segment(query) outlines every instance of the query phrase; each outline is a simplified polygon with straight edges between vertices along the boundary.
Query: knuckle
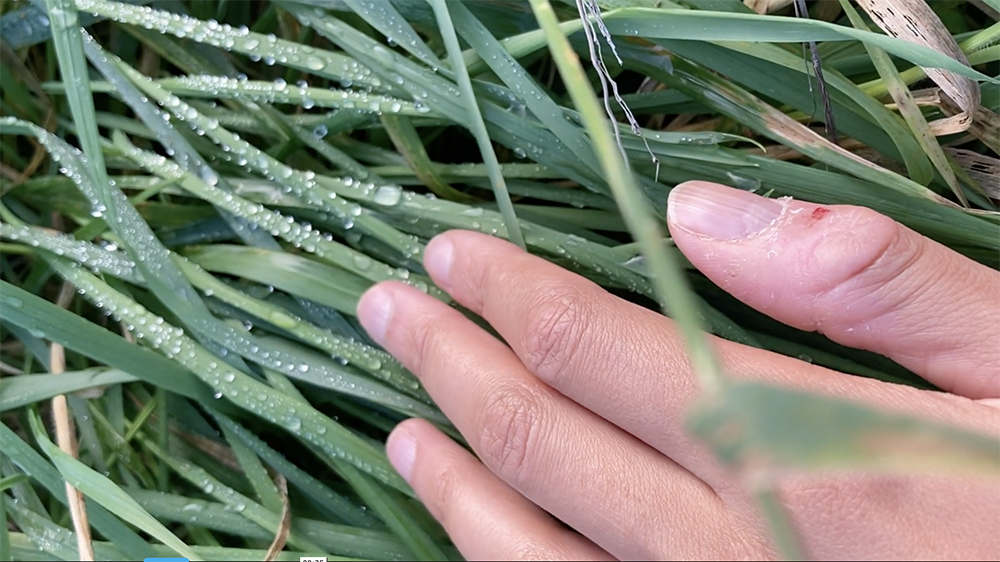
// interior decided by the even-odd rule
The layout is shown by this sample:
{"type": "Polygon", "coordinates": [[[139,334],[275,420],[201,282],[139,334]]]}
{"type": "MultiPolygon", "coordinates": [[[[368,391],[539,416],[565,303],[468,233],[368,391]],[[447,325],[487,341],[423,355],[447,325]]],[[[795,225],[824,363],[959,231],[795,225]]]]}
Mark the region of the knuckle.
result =
{"type": "Polygon", "coordinates": [[[844,290],[869,290],[882,285],[907,270],[922,253],[922,236],[907,236],[907,231],[892,219],[869,209],[859,209],[856,221],[857,225],[852,232],[843,232],[846,242],[835,246],[845,246],[840,254],[848,261],[839,278],[832,278],[826,292],[828,294],[844,290]]]}
{"type": "Polygon", "coordinates": [[[538,429],[542,418],[539,398],[533,391],[522,385],[506,385],[490,394],[486,399],[481,410],[480,451],[484,461],[505,480],[516,487],[524,475],[532,473],[527,467],[532,461],[531,456],[536,448],[534,441],[538,438],[538,429]]]}
{"type": "Polygon", "coordinates": [[[431,485],[429,492],[426,497],[421,498],[432,514],[446,529],[450,528],[451,519],[450,515],[459,501],[463,479],[463,475],[459,465],[446,459],[436,469],[430,479],[431,485]]]}
{"type": "Polygon", "coordinates": [[[406,367],[418,376],[423,376],[424,368],[440,347],[441,331],[433,325],[430,318],[418,317],[401,324],[406,332],[404,338],[406,343],[407,355],[406,367]]]}
{"type": "Polygon", "coordinates": [[[552,545],[541,544],[534,540],[521,540],[511,547],[510,560],[537,561],[572,560],[573,558],[552,545]]]}
{"type": "Polygon", "coordinates": [[[815,277],[822,280],[815,293],[816,329],[829,335],[851,327],[861,320],[872,320],[872,309],[881,314],[887,313],[913,296],[915,291],[920,291],[924,283],[915,283],[915,272],[921,268],[913,268],[925,251],[925,239],[912,233],[892,219],[869,209],[859,209],[850,228],[831,235],[823,252],[831,260],[835,260],[836,264],[824,260],[815,277]],[[842,307],[843,302],[860,304],[871,303],[873,307],[842,307]],[[856,313],[866,313],[866,318],[856,318],[856,313]]]}
{"type": "Polygon", "coordinates": [[[556,381],[575,364],[579,352],[587,347],[582,345],[592,314],[587,296],[578,289],[566,286],[559,286],[543,291],[529,305],[521,342],[523,353],[522,360],[528,370],[547,381],[556,381]]]}

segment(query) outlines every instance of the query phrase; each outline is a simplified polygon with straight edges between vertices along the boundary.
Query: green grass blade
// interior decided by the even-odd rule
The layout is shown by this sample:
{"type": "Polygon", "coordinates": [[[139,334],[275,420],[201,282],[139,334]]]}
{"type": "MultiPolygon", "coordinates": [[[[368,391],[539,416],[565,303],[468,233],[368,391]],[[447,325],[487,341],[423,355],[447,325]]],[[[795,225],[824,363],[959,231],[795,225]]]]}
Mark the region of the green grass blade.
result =
{"type": "Polygon", "coordinates": [[[721,383],[722,372],[701,330],[702,321],[681,268],[663,247],[660,229],[635,185],[632,175],[615,144],[606,118],[600,108],[595,95],[569,42],[559,28],[557,19],[548,0],[531,0],[531,6],[550,46],[550,50],[575,104],[582,116],[609,184],[629,229],[641,245],[653,277],[653,283],[662,306],[676,319],[689,349],[694,370],[704,385],[713,388],[721,383]]]}
{"type": "Polygon", "coordinates": [[[42,299],[4,281],[0,281],[0,301],[3,305],[0,315],[6,321],[23,327],[65,347],[154,384],[199,401],[212,402],[212,391],[185,369],[151,351],[129,343],[124,339],[96,326],[83,318],[42,299]]]}
{"type": "Polygon", "coordinates": [[[343,496],[337,493],[308,473],[289,461],[248,430],[220,413],[212,412],[217,422],[258,455],[271,467],[286,477],[289,483],[299,488],[312,501],[329,515],[352,526],[378,530],[382,526],[368,511],[362,509],[343,496]]]}
{"type": "Polygon", "coordinates": [[[108,478],[96,472],[64,452],[51,442],[45,433],[44,426],[36,412],[29,412],[29,418],[36,440],[68,483],[107,509],[111,509],[126,518],[129,522],[158,539],[182,556],[192,560],[201,560],[188,546],[169,530],[150,515],[108,478]]]}
{"type": "Polygon", "coordinates": [[[115,369],[89,369],[84,371],[67,372],[59,374],[45,374],[29,375],[7,378],[0,387],[0,412],[10,410],[48,399],[60,394],[67,394],[95,387],[132,382],[140,379],[123,371],[115,369]]]}
{"type": "MultiPolygon", "coordinates": [[[[246,374],[218,361],[218,357],[175,328],[89,273],[53,260],[53,267],[77,288],[85,297],[101,304],[104,309],[132,326],[136,335],[140,335],[166,355],[190,370],[215,390],[219,397],[224,396],[235,404],[284,428],[297,437],[313,444],[325,453],[352,463],[388,485],[408,494],[413,492],[391,467],[384,454],[343,427],[311,407],[301,405],[246,374]]],[[[241,340],[233,344],[252,346],[248,337],[237,335],[241,340]]],[[[295,369],[296,362],[283,368],[295,369]]],[[[278,360],[271,357],[272,364],[278,360]]]]}
{"type": "Polygon", "coordinates": [[[923,67],[941,68],[972,79],[997,83],[997,79],[985,75],[949,57],[930,48],[893,37],[834,24],[820,20],[777,16],[670,9],[625,8],[613,11],[603,16],[608,29],[612,34],[650,38],[698,40],[703,41],[739,41],[789,43],[859,40],[923,67]]]}
{"type": "Polygon", "coordinates": [[[468,121],[488,170],[495,197],[503,217],[509,240],[525,250],[526,245],[494,150],[480,111],[476,95],[472,87],[472,83],[462,57],[461,48],[445,0],[430,0],[432,6],[461,92],[461,98],[469,115],[468,121]]]}

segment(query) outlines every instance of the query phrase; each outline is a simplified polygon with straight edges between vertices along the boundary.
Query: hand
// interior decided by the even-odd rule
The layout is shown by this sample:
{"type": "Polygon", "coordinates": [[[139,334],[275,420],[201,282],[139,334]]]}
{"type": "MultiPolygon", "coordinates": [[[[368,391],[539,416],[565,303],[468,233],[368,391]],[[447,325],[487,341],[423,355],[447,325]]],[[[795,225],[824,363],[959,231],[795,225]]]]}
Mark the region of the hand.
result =
{"type": "MultiPolygon", "coordinates": [[[[756,559],[776,556],[767,528],[739,481],[681,427],[685,408],[698,393],[675,323],[657,313],[615,297],[593,283],[500,240],[469,232],[453,231],[436,237],[426,248],[425,266],[437,284],[492,325],[506,345],[447,305],[401,283],[381,283],[367,292],[359,304],[359,317],[369,334],[420,378],[439,406],[468,440],[481,462],[423,420],[407,420],[394,430],[387,444],[388,456],[468,559],[756,559]]],[[[755,378],[1000,435],[1000,411],[982,400],[1000,398],[1000,275],[870,210],[765,198],[717,185],[692,181],[671,191],[668,224],[676,245],[700,271],[743,302],[793,327],[821,332],[836,342],[885,354],[948,392],[930,392],[839,373],[806,362],[712,337],[729,377],[755,378]]],[[[896,476],[853,473],[783,478],[778,492],[810,554],[819,559],[1000,558],[1000,485],[992,479],[936,475],[896,476]]]]}

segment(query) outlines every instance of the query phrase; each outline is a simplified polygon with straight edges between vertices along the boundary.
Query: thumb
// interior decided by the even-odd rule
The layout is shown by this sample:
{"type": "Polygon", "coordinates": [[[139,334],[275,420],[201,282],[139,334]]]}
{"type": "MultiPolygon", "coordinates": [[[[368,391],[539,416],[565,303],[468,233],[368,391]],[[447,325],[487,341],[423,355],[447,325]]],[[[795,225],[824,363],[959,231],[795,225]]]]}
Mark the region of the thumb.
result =
{"type": "Polygon", "coordinates": [[[668,225],[676,245],[703,274],[742,301],[779,321],[804,330],[817,331],[842,344],[884,354],[944,389],[973,398],[1000,398],[1000,391],[1000,273],[975,262],[867,208],[848,206],[825,206],[785,199],[775,200],[720,185],[702,182],[689,182],[672,189],[668,203],[668,225]]]}

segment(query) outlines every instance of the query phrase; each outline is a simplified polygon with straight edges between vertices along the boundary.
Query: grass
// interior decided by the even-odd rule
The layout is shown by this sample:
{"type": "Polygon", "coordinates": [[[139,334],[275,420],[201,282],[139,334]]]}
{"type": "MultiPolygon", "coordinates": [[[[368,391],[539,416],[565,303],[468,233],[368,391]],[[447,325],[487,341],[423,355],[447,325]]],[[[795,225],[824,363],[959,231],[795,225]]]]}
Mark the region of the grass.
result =
{"type": "MultiPolygon", "coordinates": [[[[779,389],[728,383],[703,341],[701,330],[859,376],[928,388],[929,384],[887,359],[779,325],[737,302],[697,274],[664,236],[665,197],[672,186],[688,179],[713,180],[770,196],[869,206],[990,267],[1000,267],[1000,225],[982,167],[996,164],[997,61],[1000,24],[983,25],[996,1],[929,2],[943,24],[927,21],[926,45],[891,38],[847,4],[810,3],[811,19],[756,14],[736,0],[599,0],[603,22],[582,23],[576,2],[561,0],[387,0],[136,2],[101,0],[0,1],[0,240],[0,413],[0,559],[77,559],[90,542],[98,560],[180,555],[193,559],[287,559],[319,553],[353,559],[452,559],[458,553],[386,460],[382,441],[397,421],[419,415],[460,438],[413,376],[367,338],[353,314],[358,298],[373,282],[401,279],[449,303],[421,269],[422,248],[434,234],[458,227],[505,237],[638,303],[663,309],[680,322],[706,394],[691,427],[737,468],[746,450],[798,469],[883,462],[856,437],[876,427],[898,436],[934,434],[950,457],[895,457],[897,470],[940,463],[951,469],[996,471],[995,442],[779,389]],[[962,104],[926,104],[927,67],[944,67],[956,89],[981,107],[968,131],[941,130],[962,104]],[[816,41],[840,143],[824,137],[824,113],[803,43],[816,41]],[[750,428],[739,444],[724,442],[726,423],[750,428]],[[49,419],[76,430],[49,437],[49,419]],[[797,404],[814,414],[789,427],[797,404]],[[937,52],[963,52],[969,66],[937,52]],[[83,522],[74,490],[86,497],[83,522]]],[[[787,555],[801,554],[767,488],[757,490],[787,555]]]]}

